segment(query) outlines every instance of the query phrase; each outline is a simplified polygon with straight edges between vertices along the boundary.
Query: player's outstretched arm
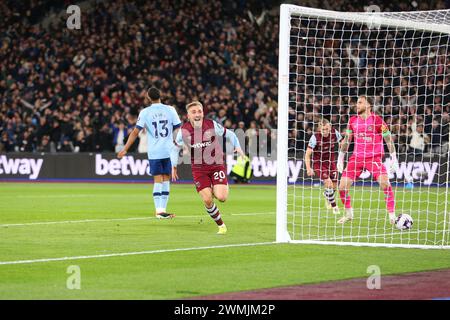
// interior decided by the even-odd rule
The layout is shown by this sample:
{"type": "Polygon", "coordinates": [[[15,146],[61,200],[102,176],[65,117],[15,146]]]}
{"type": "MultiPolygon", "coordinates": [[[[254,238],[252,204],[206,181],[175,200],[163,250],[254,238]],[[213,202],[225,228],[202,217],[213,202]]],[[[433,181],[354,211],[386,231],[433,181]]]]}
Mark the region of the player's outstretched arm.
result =
{"type": "Polygon", "coordinates": [[[308,147],[305,154],[305,160],[304,160],[306,168],[307,174],[309,176],[314,176],[314,171],[311,167],[311,156],[313,152],[313,149],[310,147],[308,147]]]}
{"type": "Polygon", "coordinates": [[[393,174],[397,170],[399,165],[398,163],[398,159],[397,159],[395,146],[393,141],[391,133],[388,131],[385,133],[383,133],[383,137],[386,144],[388,148],[391,160],[389,168],[389,173],[393,174]]]}
{"type": "Polygon", "coordinates": [[[140,131],[141,130],[136,127],[135,127],[129,136],[127,142],[124,147],[117,155],[119,159],[126,155],[129,149],[133,144],[137,138],[139,134],[140,131]]]}
{"type": "Polygon", "coordinates": [[[347,129],[344,137],[340,145],[340,147],[338,157],[337,168],[340,173],[342,173],[344,169],[344,164],[345,154],[347,153],[348,149],[353,137],[353,133],[351,129],[347,129]]]}
{"type": "Polygon", "coordinates": [[[182,137],[182,131],[177,129],[174,133],[174,145],[171,151],[170,158],[172,166],[172,172],[171,177],[172,181],[178,181],[177,168],[179,157],[179,153],[184,143],[182,137]]]}
{"type": "Polygon", "coordinates": [[[223,126],[214,121],[214,128],[216,135],[221,136],[225,136],[225,138],[231,142],[234,148],[234,152],[238,153],[241,157],[245,157],[245,154],[241,148],[239,140],[236,135],[235,133],[230,130],[225,129],[223,126]]]}
{"type": "Polygon", "coordinates": [[[348,149],[353,137],[353,133],[352,130],[348,129],[347,128],[346,133],[340,145],[340,152],[347,153],[348,149]]]}
{"type": "Polygon", "coordinates": [[[311,167],[311,155],[312,155],[317,144],[317,140],[315,135],[313,134],[309,140],[305,155],[305,164],[307,171],[307,175],[310,176],[314,176],[314,171],[311,167]]]}
{"type": "Polygon", "coordinates": [[[239,140],[234,132],[231,131],[226,129],[225,136],[232,144],[234,148],[234,151],[240,155],[241,157],[245,157],[245,154],[241,148],[239,140]]]}
{"type": "Polygon", "coordinates": [[[176,181],[178,180],[177,169],[178,161],[179,157],[179,153],[182,147],[177,145],[178,144],[174,144],[174,145],[171,152],[170,157],[171,162],[172,166],[172,172],[171,177],[172,181],[176,181]]]}

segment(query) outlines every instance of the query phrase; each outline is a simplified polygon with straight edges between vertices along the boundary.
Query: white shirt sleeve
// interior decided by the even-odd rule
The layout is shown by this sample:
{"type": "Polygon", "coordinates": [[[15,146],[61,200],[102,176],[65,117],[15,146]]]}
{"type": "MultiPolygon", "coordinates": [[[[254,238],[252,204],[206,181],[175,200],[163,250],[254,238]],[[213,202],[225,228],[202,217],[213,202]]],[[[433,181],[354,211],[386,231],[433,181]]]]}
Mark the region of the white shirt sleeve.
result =
{"type": "Polygon", "coordinates": [[[181,147],[184,143],[181,130],[179,130],[175,139],[175,143],[172,148],[170,156],[172,167],[176,167],[178,164],[179,155],[180,149],[181,147]]]}
{"type": "Polygon", "coordinates": [[[315,135],[313,134],[310,139],[308,144],[308,148],[309,147],[313,149],[315,148],[317,144],[317,140],[315,135]]]}
{"type": "Polygon", "coordinates": [[[213,120],[214,126],[215,134],[219,136],[223,136],[225,133],[226,129],[220,124],[213,120]]]}
{"type": "Polygon", "coordinates": [[[178,128],[181,124],[181,122],[178,114],[177,113],[175,108],[173,106],[172,109],[172,120],[173,126],[174,128],[178,128]]]}
{"type": "Polygon", "coordinates": [[[234,132],[225,128],[221,125],[215,121],[213,121],[214,125],[215,133],[217,136],[223,136],[231,142],[234,148],[241,148],[239,140],[234,132]]]}
{"type": "Polygon", "coordinates": [[[335,130],[336,136],[338,141],[341,141],[343,137],[342,136],[339,131],[335,130]]]}
{"type": "Polygon", "coordinates": [[[175,138],[175,142],[178,146],[182,146],[184,143],[182,136],[182,133],[181,128],[180,131],[179,129],[175,138]]]}
{"type": "Polygon", "coordinates": [[[142,129],[145,128],[144,113],[144,110],[142,110],[139,114],[138,119],[136,125],[137,128],[138,126],[138,129],[142,129]]]}

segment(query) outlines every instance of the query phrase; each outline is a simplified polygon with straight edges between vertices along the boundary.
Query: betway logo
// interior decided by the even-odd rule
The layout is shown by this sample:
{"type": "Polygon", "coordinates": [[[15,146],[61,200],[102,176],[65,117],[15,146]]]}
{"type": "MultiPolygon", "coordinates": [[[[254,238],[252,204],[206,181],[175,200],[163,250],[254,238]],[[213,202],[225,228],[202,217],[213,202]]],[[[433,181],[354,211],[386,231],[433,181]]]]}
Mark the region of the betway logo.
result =
{"type": "MultiPolygon", "coordinates": [[[[411,182],[415,180],[423,180],[423,185],[431,185],[435,179],[439,166],[438,162],[429,163],[431,162],[400,162],[398,168],[395,173],[396,179],[403,179],[407,182],[411,182]]],[[[388,157],[385,161],[386,168],[389,168],[390,160],[388,157]]],[[[389,176],[390,179],[395,178],[393,174],[389,176]]]]}
{"type": "MultiPolygon", "coordinates": [[[[258,177],[276,177],[277,169],[277,160],[269,160],[263,157],[256,157],[252,159],[253,176],[258,177]]],[[[303,165],[303,161],[299,160],[300,161],[296,161],[288,160],[288,181],[292,183],[297,181],[298,178],[303,165]]]]}
{"type": "MultiPolygon", "coordinates": [[[[251,163],[254,177],[264,177],[266,178],[271,177],[275,178],[277,174],[277,160],[270,160],[263,157],[253,157],[251,163]]],[[[303,163],[304,162],[300,160],[298,161],[288,160],[288,181],[292,183],[297,181],[299,177],[302,167],[303,163]]],[[[237,162],[234,160],[232,155],[227,155],[227,170],[229,175],[233,166],[237,162]]]]}
{"type": "Polygon", "coordinates": [[[202,148],[210,146],[212,143],[212,141],[207,141],[209,142],[197,143],[192,145],[191,147],[195,149],[200,148],[202,148]]]}
{"type": "Polygon", "coordinates": [[[38,178],[43,163],[43,159],[16,158],[15,159],[9,158],[9,159],[3,154],[0,158],[0,174],[13,175],[28,175],[30,180],[34,180],[38,178]]]}
{"type": "MultiPolygon", "coordinates": [[[[389,176],[390,179],[404,180],[404,182],[417,181],[423,180],[423,185],[431,185],[436,180],[438,172],[439,164],[438,162],[400,162],[399,167],[395,173],[389,176]]],[[[263,177],[267,178],[271,177],[275,178],[277,174],[277,160],[270,160],[263,157],[253,157],[251,162],[254,177],[263,177]]],[[[300,175],[302,169],[304,170],[302,160],[292,161],[294,160],[288,160],[288,181],[292,183],[297,181],[297,179],[303,179],[300,175]]],[[[232,167],[236,162],[231,155],[227,155],[227,169],[228,175],[231,171],[232,167]]],[[[363,171],[359,178],[362,179],[370,179],[371,174],[367,171],[363,171]]],[[[390,159],[386,158],[384,165],[388,168],[390,159]]]]}
{"type": "Polygon", "coordinates": [[[95,161],[95,171],[96,175],[101,175],[101,176],[109,174],[112,175],[126,175],[124,176],[133,175],[138,175],[142,176],[148,174],[148,160],[144,159],[135,159],[131,156],[126,156],[119,160],[118,159],[106,160],[108,159],[103,159],[101,154],[96,154],[95,161]]]}

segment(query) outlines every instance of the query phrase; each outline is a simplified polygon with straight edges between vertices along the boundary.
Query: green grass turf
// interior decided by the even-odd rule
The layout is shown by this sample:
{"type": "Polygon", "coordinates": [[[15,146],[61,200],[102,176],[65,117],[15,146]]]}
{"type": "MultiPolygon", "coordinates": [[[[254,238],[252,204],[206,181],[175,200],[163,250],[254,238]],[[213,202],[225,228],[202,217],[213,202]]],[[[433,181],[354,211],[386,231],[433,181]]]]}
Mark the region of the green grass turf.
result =
{"type": "MultiPolygon", "coordinates": [[[[292,239],[305,240],[315,239],[335,241],[348,241],[413,245],[449,245],[449,209],[445,207],[450,201],[450,196],[444,188],[422,187],[411,190],[403,188],[394,188],[397,213],[406,213],[412,216],[414,222],[413,227],[409,230],[400,231],[392,226],[389,222],[383,193],[376,183],[371,187],[353,187],[350,193],[354,210],[354,222],[339,226],[336,221],[342,216],[330,214],[326,209],[324,196],[321,189],[313,186],[288,186],[288,211],[296,213],[289,215],[288,224],[292,239]]],[[[341,206],[340,200],[336,200],[341,206]]]]}
{"type": "MultiPolygon", "coordinates": [[[[153,218],[152,185],[64,184],[10,184],[2,183],[0,189],[0,261],[10,261],[172,249],[274,241],[275,235],[275,188],[271,186],[231,186],[229,201],[219,206],[229,230],[226,236],[216,236],[217,228],[205,212],[192,185],[172,185],[169,209],[178,215],[176,219],[163,221],[153,218]],[[85,220],[106,219],[79,223],[44,224],[4,226],[8,224],[85,220]]],[[[0,265],[0,299],[167,299],[326,281],[368,276],[366,270],[369,265],[379,265],[383,275],[446,268],[450,268],[450,253],[446,250],[434,250],[274,244],[264,246],[219,248],[103,258],[10,265],[0,265]],[[78,265],[81,270],[81,290],[69,290],[66,286],[69,265],[78,265]]],[[[317,195],[317,200],[310,206],[320,208],[324,201],[317,195]]],[[[361,188],[354,191],[366,195],[366,190],[361,188]]],[[[330,227],[335,216],[327,217],[330,227]]],[[[310,236],[318,236],[313,231],[310,236]]]]}

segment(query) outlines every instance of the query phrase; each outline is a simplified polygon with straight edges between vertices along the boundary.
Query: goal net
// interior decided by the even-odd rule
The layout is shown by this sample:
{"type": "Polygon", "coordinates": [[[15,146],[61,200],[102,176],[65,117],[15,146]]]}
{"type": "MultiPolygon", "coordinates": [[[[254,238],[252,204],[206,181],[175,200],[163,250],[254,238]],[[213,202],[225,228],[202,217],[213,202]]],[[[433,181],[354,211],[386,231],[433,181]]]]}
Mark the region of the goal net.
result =
{"type": "MultiPolygon", "coordinates": [[[[450,10],[387,13],[382,12],[362,13],[337,12],[287,5],[281,5],[279,49],[279,89],[277,157],[278,161],[277,190],[277,242],[295,242],[306,243],[431,248],[449,248],[450,209],[449,184],[450,40],[450,10]],[[412,228],[401,230],[390,224],[385,202],[385,194],[368,171],[364,170],[349,190],[354,212],[353,220],[341,225],[337,221],[346,213],[337,189],[335,196],[340,215],[327,208],[323,185],[318,176],[308,176],[303,162],[310,138],[317,130],[317,124],[323,118],[329,120],[334,130],[344,135],[351,116],[356,115],[356,101],[361,94],[374,99],[372,111],[381,116],[388,126],[395,145],[399,165],[395,172],[389,175],[395,199],[396,215],[408,213],[413,219],[412,228]],[[290,166],[302,161],[303,173],[295,182],[286,179],[290,166]]],[[[384,165],[389,166],[389,153],[384,142],[385,152],[384,165]]],[[[345,168],[353,149],[353,143],[346,155],[345,168]]],[[[337,144],[334,150],[337,160],[337,144]]]]}

